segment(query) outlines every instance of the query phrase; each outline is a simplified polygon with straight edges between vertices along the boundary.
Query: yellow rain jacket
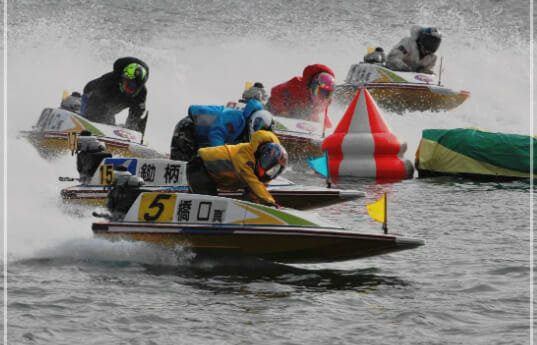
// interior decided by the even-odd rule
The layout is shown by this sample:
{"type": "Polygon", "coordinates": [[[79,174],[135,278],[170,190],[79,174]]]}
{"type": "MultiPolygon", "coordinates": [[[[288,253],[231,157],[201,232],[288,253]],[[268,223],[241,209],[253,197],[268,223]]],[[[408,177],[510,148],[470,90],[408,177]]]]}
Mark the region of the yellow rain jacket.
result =
{"type": "Polygon", "coordinates": [[[249,143],[244,143],[236,145],[225,145],[214,147],[199,148],[198,153],[202,159],[207,170],[219,188],[233,190],[247,187],[250,191],[250,196],[255,202],[263,204],[275,203],[275,200],[267,190],[265,184],[259,180],[254,171],[256,160],[254,154],[260,145],[270,142],[280,143],[278,139],[272,132],[260,130],[253,134],[249,143]]]}

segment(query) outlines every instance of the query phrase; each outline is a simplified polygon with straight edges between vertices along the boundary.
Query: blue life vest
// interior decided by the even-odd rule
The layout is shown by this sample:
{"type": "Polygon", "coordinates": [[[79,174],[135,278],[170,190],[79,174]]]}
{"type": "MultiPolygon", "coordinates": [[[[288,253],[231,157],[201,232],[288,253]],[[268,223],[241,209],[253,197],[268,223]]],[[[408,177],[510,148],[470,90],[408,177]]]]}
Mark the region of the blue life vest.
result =
{"type": "Polygon", "coordinates": [[[226,144],[237,144],[243,132],[246,128],[249,118],[253,112],[263,109],[263,105],[258,101],[253,99],[248,102],[243,111],[222,106],[208,105],[210,106],[194,105],[189,107],[188,112],[189,116],[191,117],[195,127],[195,140],[198,147],[219,146],[226,144]]]}

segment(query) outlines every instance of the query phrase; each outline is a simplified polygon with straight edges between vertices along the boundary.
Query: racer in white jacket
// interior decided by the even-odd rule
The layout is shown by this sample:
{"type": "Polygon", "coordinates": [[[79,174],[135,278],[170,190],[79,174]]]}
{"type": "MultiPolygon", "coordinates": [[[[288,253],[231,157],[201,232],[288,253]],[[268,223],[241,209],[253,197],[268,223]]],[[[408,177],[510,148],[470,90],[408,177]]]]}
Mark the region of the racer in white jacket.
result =
{"type": "Polygon", "coordinates": [[[392,49],[388,55],[386,65],[389,68],[398,71],[408,71],[434,74],[433,69],[437,59],[436,52],[441,42],[441,34],[437,28],[431,27],[426,28],[419,26],[413,26],[410,31],[412,36],[404,38],[392,49]]]}

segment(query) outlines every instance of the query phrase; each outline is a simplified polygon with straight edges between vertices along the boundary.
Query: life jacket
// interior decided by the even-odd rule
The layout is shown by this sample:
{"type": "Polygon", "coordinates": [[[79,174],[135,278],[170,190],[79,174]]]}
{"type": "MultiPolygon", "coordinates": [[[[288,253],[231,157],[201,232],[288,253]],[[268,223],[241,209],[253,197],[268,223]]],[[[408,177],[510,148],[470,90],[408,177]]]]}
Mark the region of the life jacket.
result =
{"type": "Polygon", "coordinates": [[[278,85],[271,89],[271,95],[269,101],[270,110],[277,116],[283,116],[308,120],[313,121],[319,121],[323,118],[319,115],[325,110],[327,105],[317,105],[313,104],[310,94],[310,85],[314,76],[323,71],[335,76],[334,72],[327,66],[320,64],[306,66],[301,77],[297,76],[286,82],[278,85]]]}
{"type": "Polygon", "coordinates": [[[254,99],[249,101],[244,110],[240,110],[229,108],[223,106],[207,105],[209,106],[196,105],[190,106],[188,110],[188,114],[191,118],[195,127],[195,141],[198,147],[217,146],[228,144],[237,144],[246,127],[249,117],[253,112],[263,109],[263,105],[258,101],[254,99]]]}
{"type": "Polygon", "coordinates": [[[279,143],[278,138],[271,132],[262,130],[258,130],[252,136],[250,142],[236,145],[226,145],[214,147],[201,148],[198,151],[199,156],[201,157],[208,172],[219,188],[234,190],[243,188],[247,188],[250,192],[250,197],[255,201],[263,204],[274,203],[275,200],[267,190],[265,184],[259,180],[255,172],[256,159],[255,154],[259,146],[265,143],[272,142],[279,143]]]}

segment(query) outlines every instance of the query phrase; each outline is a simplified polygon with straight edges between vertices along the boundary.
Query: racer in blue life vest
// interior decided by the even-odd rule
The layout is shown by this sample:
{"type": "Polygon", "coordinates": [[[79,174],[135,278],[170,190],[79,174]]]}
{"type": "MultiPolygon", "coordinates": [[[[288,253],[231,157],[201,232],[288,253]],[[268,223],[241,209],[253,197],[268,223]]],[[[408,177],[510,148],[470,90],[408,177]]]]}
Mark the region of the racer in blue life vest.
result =
{"type": "Polygon", "coordinates": [[[195,156],[199,148],[219,146],[226,144],[233,145],[244,142],[248,142],[251,135],[250,131],[259,129],[272,130],[273,122],[272,115],[267,111],[263,109],[263,105],[257,99],[250,99],[243,110],[231,109],[224,106],[207,105],[209,106],[195,105],[190,106],[188,110],[188,116],[181,120],[176,126],[173,133],[171,144],[170,158],[172,159],[188,161],[195,156]],[[249,121],[254,113],[257,118],[263,115],[270,120],[260,122],[256,120],[256,129],[249,125],[249,121]]]}

